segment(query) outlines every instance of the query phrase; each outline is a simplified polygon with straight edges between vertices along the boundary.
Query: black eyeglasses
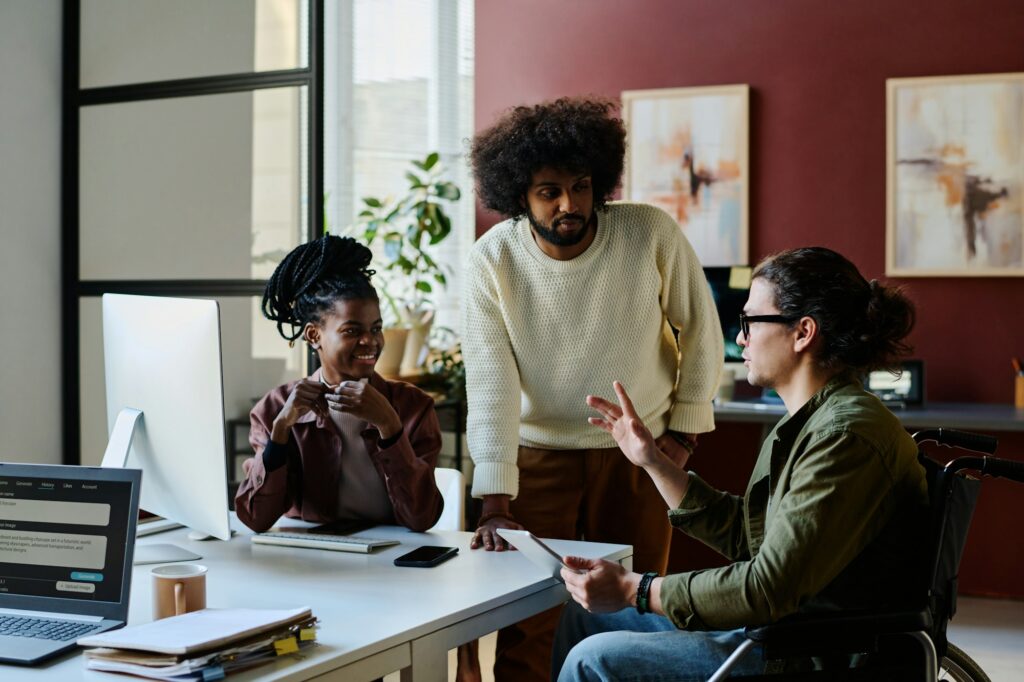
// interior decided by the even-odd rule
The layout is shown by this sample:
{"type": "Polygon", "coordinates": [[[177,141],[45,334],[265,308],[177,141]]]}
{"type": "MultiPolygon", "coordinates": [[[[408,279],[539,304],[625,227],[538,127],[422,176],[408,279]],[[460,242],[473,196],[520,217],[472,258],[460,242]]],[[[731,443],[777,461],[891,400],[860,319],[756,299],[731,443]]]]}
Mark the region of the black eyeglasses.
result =
{"type": "Polygon", "coordinates": [[[749,339],[749,324],[752,322],[760,322],[789,324],[800,319],[798,316],[788,316],[775,314],[773,315],[755,315],[751,316],[740,312],[739,317],[741,333],[745,339],[749,339]]]}

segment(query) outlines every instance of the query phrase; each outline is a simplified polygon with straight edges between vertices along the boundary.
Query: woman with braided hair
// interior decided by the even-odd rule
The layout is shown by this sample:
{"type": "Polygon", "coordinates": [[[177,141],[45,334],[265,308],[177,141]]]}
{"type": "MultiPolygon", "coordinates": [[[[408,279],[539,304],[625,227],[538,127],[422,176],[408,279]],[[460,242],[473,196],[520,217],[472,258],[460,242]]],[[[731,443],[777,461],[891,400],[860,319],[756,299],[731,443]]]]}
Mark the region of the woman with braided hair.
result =
{"type": "Polygon", "coordinates": [[[384,379],[373,370],[384,345],[379,299],[370,279],[371,250],[352,239],[328,235],[297,247],[283,259],[267,283],[262,304],[263,315],[276,322],[279,333],[291,343],[301,337],[317,353],[322,367],[309,376],[272,389],[251,411],[250,441],[257,455],[244,463],[246,476],[235,497],[237,517],[258,533],[270,528],[282,515],[320,523],[348,520],[404,525],[415,531],[427,530],[440,516],[443,504],[433,474],[442,441],[432,398],[411,384],[384,379]]]}

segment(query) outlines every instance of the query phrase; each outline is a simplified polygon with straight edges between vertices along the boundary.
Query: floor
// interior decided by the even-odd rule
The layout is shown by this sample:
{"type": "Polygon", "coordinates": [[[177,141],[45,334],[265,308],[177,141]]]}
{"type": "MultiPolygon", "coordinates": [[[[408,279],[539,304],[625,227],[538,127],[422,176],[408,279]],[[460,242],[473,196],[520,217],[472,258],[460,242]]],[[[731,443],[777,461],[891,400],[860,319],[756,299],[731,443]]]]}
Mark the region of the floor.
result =
{"type": "Polygon", "coordinates": [[[974,659],[989,676],[993,682],[1014,682],[1024,679],[1024,601],[1017,601],[961,597],[958,601],[958,612],[950,624],[948,634],[950,640],[974,659]]]}
{"type": "MultiPolygon", "coordinates": [[[[993,682],[1016,682],[1024,679],[1024,601],[1016,601],[961,597],[958,606],[958,613],[949,628],[949,639],[966,652],[984,669],[993,682]]],[[[496,635],[492,634],[481,640],[480,653],[483,682],[493,682],[492,668],[496,635]]],[[[455,651],[450,651],[449,656],[449,681],[454,682],[456,665],[455,651]]],[[[386,682],[398,682],[398,672],[385,678],[386,682]]]]}
{"type": "MultiPolygon", "coordinates": [[[[479,649],[479,654],[482,676],[482,682],[494,682],[493,669],[496,633],[491,633],[480,640],[479,649]]],[[[455,681],[457,663],[456,650],[450,650],[448,656],[448,676],[449,682],[455,681]]],[[[396,672],[388,675],[384,678],[384,682],[400,682],[400,673],[396,672]]]]}

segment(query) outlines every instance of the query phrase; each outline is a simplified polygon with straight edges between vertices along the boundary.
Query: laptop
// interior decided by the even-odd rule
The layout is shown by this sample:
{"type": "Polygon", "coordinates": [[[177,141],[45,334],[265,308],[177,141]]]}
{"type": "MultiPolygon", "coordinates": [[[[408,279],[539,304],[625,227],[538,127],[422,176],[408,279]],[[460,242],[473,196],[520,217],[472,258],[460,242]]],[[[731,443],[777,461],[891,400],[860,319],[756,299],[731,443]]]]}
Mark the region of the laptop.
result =
{"type": "Polygon", "coordinates": [[[0,662],[30,665],[75,647],[77,638],[124,626],[128,615],[132,560],[136,529],[141,479],[141,470],[71,466],[0,463],[0,662]]]}

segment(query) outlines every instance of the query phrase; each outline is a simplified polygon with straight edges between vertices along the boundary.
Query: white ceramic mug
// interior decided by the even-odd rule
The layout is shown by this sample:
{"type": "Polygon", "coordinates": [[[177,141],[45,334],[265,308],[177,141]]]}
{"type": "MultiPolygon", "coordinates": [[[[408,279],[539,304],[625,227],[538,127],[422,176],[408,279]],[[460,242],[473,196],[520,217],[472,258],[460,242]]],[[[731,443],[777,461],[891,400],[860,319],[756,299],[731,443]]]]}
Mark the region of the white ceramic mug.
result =
{"type": "Polygon", "coordinates": [[[153,616],[154,620],[200,610],[206,608],[206,579],[207,567],[195,564],[172,564],[154,567],[151,571],[153,579],[153,616]]]}

